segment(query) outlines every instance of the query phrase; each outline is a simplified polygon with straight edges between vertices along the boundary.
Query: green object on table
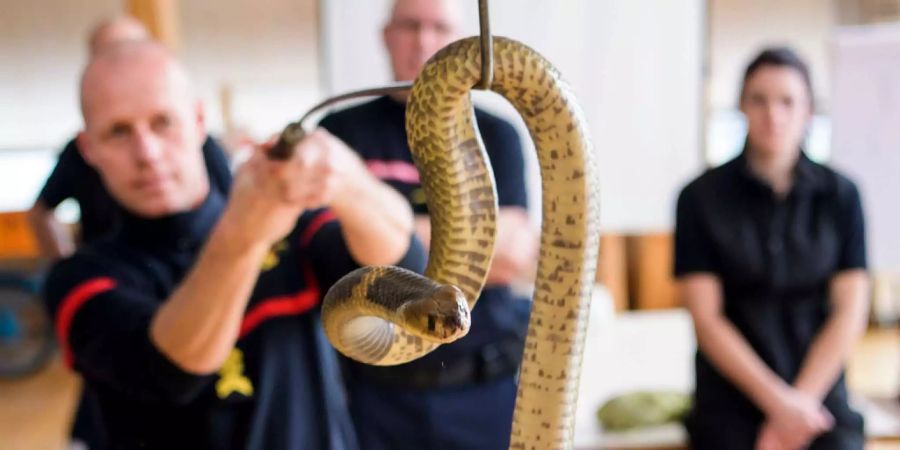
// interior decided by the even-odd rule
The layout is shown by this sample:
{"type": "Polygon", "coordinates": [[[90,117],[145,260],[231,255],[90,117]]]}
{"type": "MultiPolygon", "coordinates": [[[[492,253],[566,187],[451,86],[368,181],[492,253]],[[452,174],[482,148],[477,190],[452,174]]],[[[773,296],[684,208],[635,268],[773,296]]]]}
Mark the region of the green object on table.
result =
{"type": "Polygon", "coordinates": [[[597,410],[597,418],[604,429],[618,431],[649,426],[654,426],[681,421],[690,408],[691,400],[689,395],[677,392],[667,391],[640,391],[620,395],[609,400],[597,410]]]}

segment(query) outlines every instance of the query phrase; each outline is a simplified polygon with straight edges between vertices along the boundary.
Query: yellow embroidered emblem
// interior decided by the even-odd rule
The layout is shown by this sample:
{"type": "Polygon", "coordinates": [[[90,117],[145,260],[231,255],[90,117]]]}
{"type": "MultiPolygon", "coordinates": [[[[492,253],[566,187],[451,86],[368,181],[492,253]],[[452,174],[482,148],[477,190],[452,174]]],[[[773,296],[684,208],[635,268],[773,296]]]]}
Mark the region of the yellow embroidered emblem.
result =
{"type": "Polygon", "coordinates": [[[243,354],[240,349],[234,348],[229,355],[218,373],[220,377],[215,386],[217,396],[221,399],[225,399],[230,395],[235,392],[245,396],[251,396],[253,393],[253,386],[250,380],[243,373],[244,369],[243,354]]]}
{"type": "Polygon", "coordinates": [[[425,191],[421,188],[415,188],[410,194],[410,201],[414,204],[426,204],[426,196],[425,191]]]}
{"type": "Polygon", "coordinates": [[[270,270],[278,265],[280,261],[278,254],[279,253],[287,249],[287,243],[283,240],[273,245],[264,259],[261,267],[262,271],[266,271],[270,270]]]}

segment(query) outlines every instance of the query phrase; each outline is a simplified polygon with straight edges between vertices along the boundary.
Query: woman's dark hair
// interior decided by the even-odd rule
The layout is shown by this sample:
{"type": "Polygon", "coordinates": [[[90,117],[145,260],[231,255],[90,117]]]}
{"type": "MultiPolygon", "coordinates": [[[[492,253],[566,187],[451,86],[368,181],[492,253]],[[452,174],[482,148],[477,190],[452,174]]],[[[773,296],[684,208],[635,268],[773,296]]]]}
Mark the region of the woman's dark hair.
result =
{"type": "Polygon", "coordinates": [[[753,74],[760,69],[767,66],[783,67],[793,69],[802,76],[807,88],[811,105],[813,102],[813,93],[811,79],[807,64],[791,49],[786,47],[770,47],[764,49],[750,62],[745,71],[743,78],[741,90],[741,100],[743,98],[748,81],[753,74]]]}

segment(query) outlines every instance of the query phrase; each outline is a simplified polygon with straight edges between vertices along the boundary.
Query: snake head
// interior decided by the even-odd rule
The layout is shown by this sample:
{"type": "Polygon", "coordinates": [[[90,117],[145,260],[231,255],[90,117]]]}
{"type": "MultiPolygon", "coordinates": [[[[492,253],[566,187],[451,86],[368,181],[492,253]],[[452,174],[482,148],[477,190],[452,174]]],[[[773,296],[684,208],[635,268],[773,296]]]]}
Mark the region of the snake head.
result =
{"type": "Polygon", "coordinates": [[[465,297],[461,290],[455,286],[449,285],[443,285],[436,289],[428,297],[413,301],[403,306],[401,312],[407,331],[433,342],[444,343],[452,342],[468,334],[471,322],[469,307],[465,297]]]}

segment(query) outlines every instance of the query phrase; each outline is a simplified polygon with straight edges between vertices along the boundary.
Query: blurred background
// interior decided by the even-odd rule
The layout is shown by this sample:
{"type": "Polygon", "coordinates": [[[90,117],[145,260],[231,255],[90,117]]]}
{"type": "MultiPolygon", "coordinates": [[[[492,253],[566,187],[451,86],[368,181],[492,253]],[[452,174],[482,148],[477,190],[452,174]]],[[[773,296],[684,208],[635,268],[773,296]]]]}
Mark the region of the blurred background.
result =
{"type": "MultiPolygon", "coordinates": [[[[600,165],[602,193],[602,254],[582,384],[576,438],[578,449],[684,448],[684,432],[676,425],[614,433],[600,429],[594,414],[604,400],[632,390],[659,389],[690,393],[695,345],[689,316],[679,306],[671,277],[674,207],[679,188],[703,170],[729,160],[741,150],[747,130],[737,106],[739,82],[746,63],[763,45],[782,44],[795,48],[810,65],[817,107],[806,150],[814,160],[831,164],[858,182],[865,206],[871,271],[874,281],[871,328],[851,359],[848,377],[857,404],[866,414],[871,449],[900,448],[900,335],[897,330],[900,302],[900,213],[897,201],[900,183],[900,0],[491,0],[492,32],[522,41],[548,57],[571,84],[587,118],[600,165]]],[[[37,250],[24,218],[66,141],[81,128],[76,82],[87,56],[84,43],[89,29],[104,17],[128,12],[147,24],[154,36],[171,45],[185,62],[205,103],[208,128],[229,147],[245,139],[260,140],[278,131],[324,97],[352,89],[382,85],[391,80],[380,32],[388,11],[388,0],[91,0],[0,0],[0,297],[0,449],[64,448],[78,380],[59,364],[41,331],[25,336],[35,342],[30,348],[23,339],[26,330],[48,330],[32,293],[40,264],[34,260],[37,250]]],[[[475,102],[513,121],[526,139],[525,129],[509,105],[494,95],[478,92],[475,102]]],[[[532,214],[539,217],[539,180],[532,148],[526,153],[532,214]]],[[[78,206],[65,205],[56,212],[65,223],[77,223],[78,206]]],[[[477,1],[470,1],[467,34],[477,33],[477,1]]]]}

